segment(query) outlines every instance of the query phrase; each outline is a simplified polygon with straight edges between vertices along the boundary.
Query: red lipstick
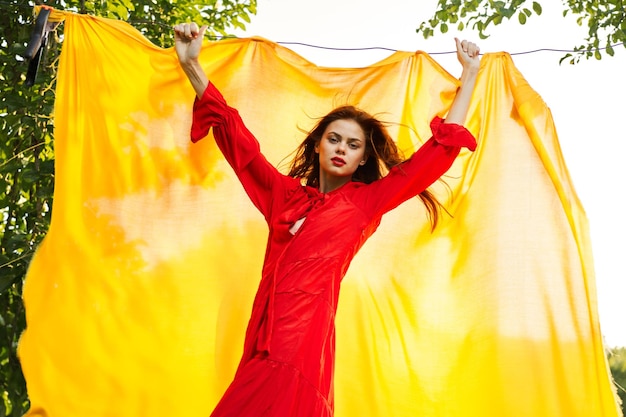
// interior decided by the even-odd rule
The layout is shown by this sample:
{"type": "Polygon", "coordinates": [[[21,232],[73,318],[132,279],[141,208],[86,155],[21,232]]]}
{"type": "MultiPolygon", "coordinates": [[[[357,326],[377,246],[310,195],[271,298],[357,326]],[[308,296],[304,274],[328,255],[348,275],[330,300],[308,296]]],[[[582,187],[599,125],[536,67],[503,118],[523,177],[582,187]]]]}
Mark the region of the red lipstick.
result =
{"type": "Polygon", "coordinates": [[[339,157],[335,157],[330,160],[332,161],[334,165],[339,167],[344,165],[346,164],[345,160],[339,157]]]}

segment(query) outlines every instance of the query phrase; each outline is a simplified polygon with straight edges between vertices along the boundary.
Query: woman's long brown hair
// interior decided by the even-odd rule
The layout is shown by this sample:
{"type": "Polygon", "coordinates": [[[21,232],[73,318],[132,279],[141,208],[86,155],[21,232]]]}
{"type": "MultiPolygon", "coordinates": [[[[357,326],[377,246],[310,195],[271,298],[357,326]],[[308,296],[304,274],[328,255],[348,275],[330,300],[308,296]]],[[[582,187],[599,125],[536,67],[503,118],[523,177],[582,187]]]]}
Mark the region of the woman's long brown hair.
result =
{"type": "MultiPolygon", "coordinates": [[[[390,169],[404,161],[395,143],[388,133],[384,124],[373,116],[351,105],[345,105],[337,108],[322,118],[308,134],[305,139],[296,150],[289,171],[289,176],[304,179],[307,186],[319,187],[320,164],[318,155],[315,151],[315,146],[321,140],[324,133],[329,124],[337,120],[353,120],[361,126],[366,138],[366,163],[358,167],[351,180],[366,183],[370,183],[383,177],[390,169]]],[[[426,208],[433,230],[436,226],[439,218],[440,203],[429,190],[425,190],[418,195],[426,208]]]]}

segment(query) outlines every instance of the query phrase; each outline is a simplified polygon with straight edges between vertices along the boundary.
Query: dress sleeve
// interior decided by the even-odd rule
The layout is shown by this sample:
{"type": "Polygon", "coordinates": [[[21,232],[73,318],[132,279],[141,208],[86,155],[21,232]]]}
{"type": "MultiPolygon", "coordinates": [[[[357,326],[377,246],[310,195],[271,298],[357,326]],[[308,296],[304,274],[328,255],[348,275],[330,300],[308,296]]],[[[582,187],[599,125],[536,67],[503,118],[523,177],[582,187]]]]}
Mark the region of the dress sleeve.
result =
{"type": "Polygon", "coordinates": [[[202,97],[194,101],[191,134],[191,142],[196,142],[205,137],[212,127],[214,137],[219,148],[228,162],[232,167],[254,205],[259,209],[266,219],[270,219],[272,203],[275,202],[291,181],[266,160],[262,154],[257,140],[244,124],[237,110],[229,106],[222,95],[213,84],[209,83],[202,97]]]}
{"type": "Polygon", "coordinates": [[[361,204],[364,211],[373,217],[379,217],[398,206],[403,202],[418,195],[441,177],[449,169],[462,148],[465,147],[472,151],[476,149],[476,141],[472,134],[463,126],[456,124],[444,124],[443,119],[436,117],[431,123],[432,137],[425,143],[407,160],[401,164],[391,169],[385,177],[361,188],[364,192],[358,204],[361,204]]]}

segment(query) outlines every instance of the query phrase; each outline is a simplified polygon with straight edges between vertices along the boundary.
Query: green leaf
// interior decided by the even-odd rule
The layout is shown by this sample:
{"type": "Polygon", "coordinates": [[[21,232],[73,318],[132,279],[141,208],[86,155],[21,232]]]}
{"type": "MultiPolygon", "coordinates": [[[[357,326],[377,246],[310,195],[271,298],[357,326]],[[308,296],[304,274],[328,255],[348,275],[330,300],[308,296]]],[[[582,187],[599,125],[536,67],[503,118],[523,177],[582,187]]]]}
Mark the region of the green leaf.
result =
{"type": "Polygon", "coordinates": [[[54,172],[54,168],[55,160],[53,159],[49,159],[51,160],[46,160],[41,162],[39,168],[40,173],[43,175],[47,174],[47,175],[55,173],[54,172]]]}
{"type": "Polygon", "coordinates": [[[527,16],[523,13],[519,13],[518,16],[519,23],[523,25],[525,24],[527,20],[527,16]]]}
{"type": "Polygon", "coordinates": [[[613,47],[609,44],[607,44],[606,51],[609,56],[614,56],[614,52],[615,54],[613,47]]]}
{"type": "Polygon", "coordinates": [[[502,14],[502,15],[508,19],[510,19],[513,15],[515,13],[515,9],[513,8],[502,8],[504,9],[498,11],[502,14]]]}
{"type": "Polygon", "coordinates": [[[436,12],[435,15],[438,20],[442,22],[444,22],[448,21],[449,15],[448,10],[446,7],[445,9],[441,9],[436,12]]]}
{"type": "Polygon", "coordinates": [[[13,285],[13,283],[19,278],[15,273],[11,273],[14,271],[9,270],[9,271],[0,275],[0,294],[1,294],[8,288],[13,285]]]}
{"type": "Polygon", "coordinates": [[[12,157],[13,158],[9,160],[4,162],[0,162],[0,174],[14,173],[15,172],[22,167],[22,165],[19,159],[20,158],[12,157]]]}
{"type": "MultiPolygon", "coordinates": [[[[537,15],[541,15],[542,13],[542,7],[538,2],[534,1],[532,5],[532,7],[534,11],[537,15]]],[[[565,14],[564,15],[565,17],[565,14]]]]}
{"type": "Polygon", "coordinates": [[[21,178],[27,184],[31,184],[37,182],[41,179],[41,176],[39,172],[32,166],[28,166],[24,168],[24,169],[21,173],[20,179],[21,178]]]}
{"type": "Polygon", "coordinates": [[[441,33],[447,33],[448,31],[448,25],[444,23],[441,23],[440,28],[441,33]]]}

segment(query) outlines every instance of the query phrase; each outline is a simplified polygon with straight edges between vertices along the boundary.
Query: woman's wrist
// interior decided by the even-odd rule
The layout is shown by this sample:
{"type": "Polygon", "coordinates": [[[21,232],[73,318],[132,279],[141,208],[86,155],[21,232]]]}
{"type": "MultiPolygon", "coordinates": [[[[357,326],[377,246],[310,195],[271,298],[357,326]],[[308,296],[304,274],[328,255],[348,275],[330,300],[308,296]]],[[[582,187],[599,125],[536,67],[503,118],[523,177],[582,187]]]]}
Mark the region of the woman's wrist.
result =
{"type": "Polygon", "coordinates": [[[180,61],[180,64],[184,72],[189,75],[189,74],[193,74],[199,72],[197,71],[202,71],[201,65],[200,64],[197,58],[195,59],[188,59],[184,61],[180,61]]]}
{"type": "Polygon", "coordinates": [[[479,65],[470,65],[472,66],[467,66],[463,68],[462,73],[460,79],[461,83],[464,84],[467,82],[474,81],[477,77],[479,70],[479,65]]]}

